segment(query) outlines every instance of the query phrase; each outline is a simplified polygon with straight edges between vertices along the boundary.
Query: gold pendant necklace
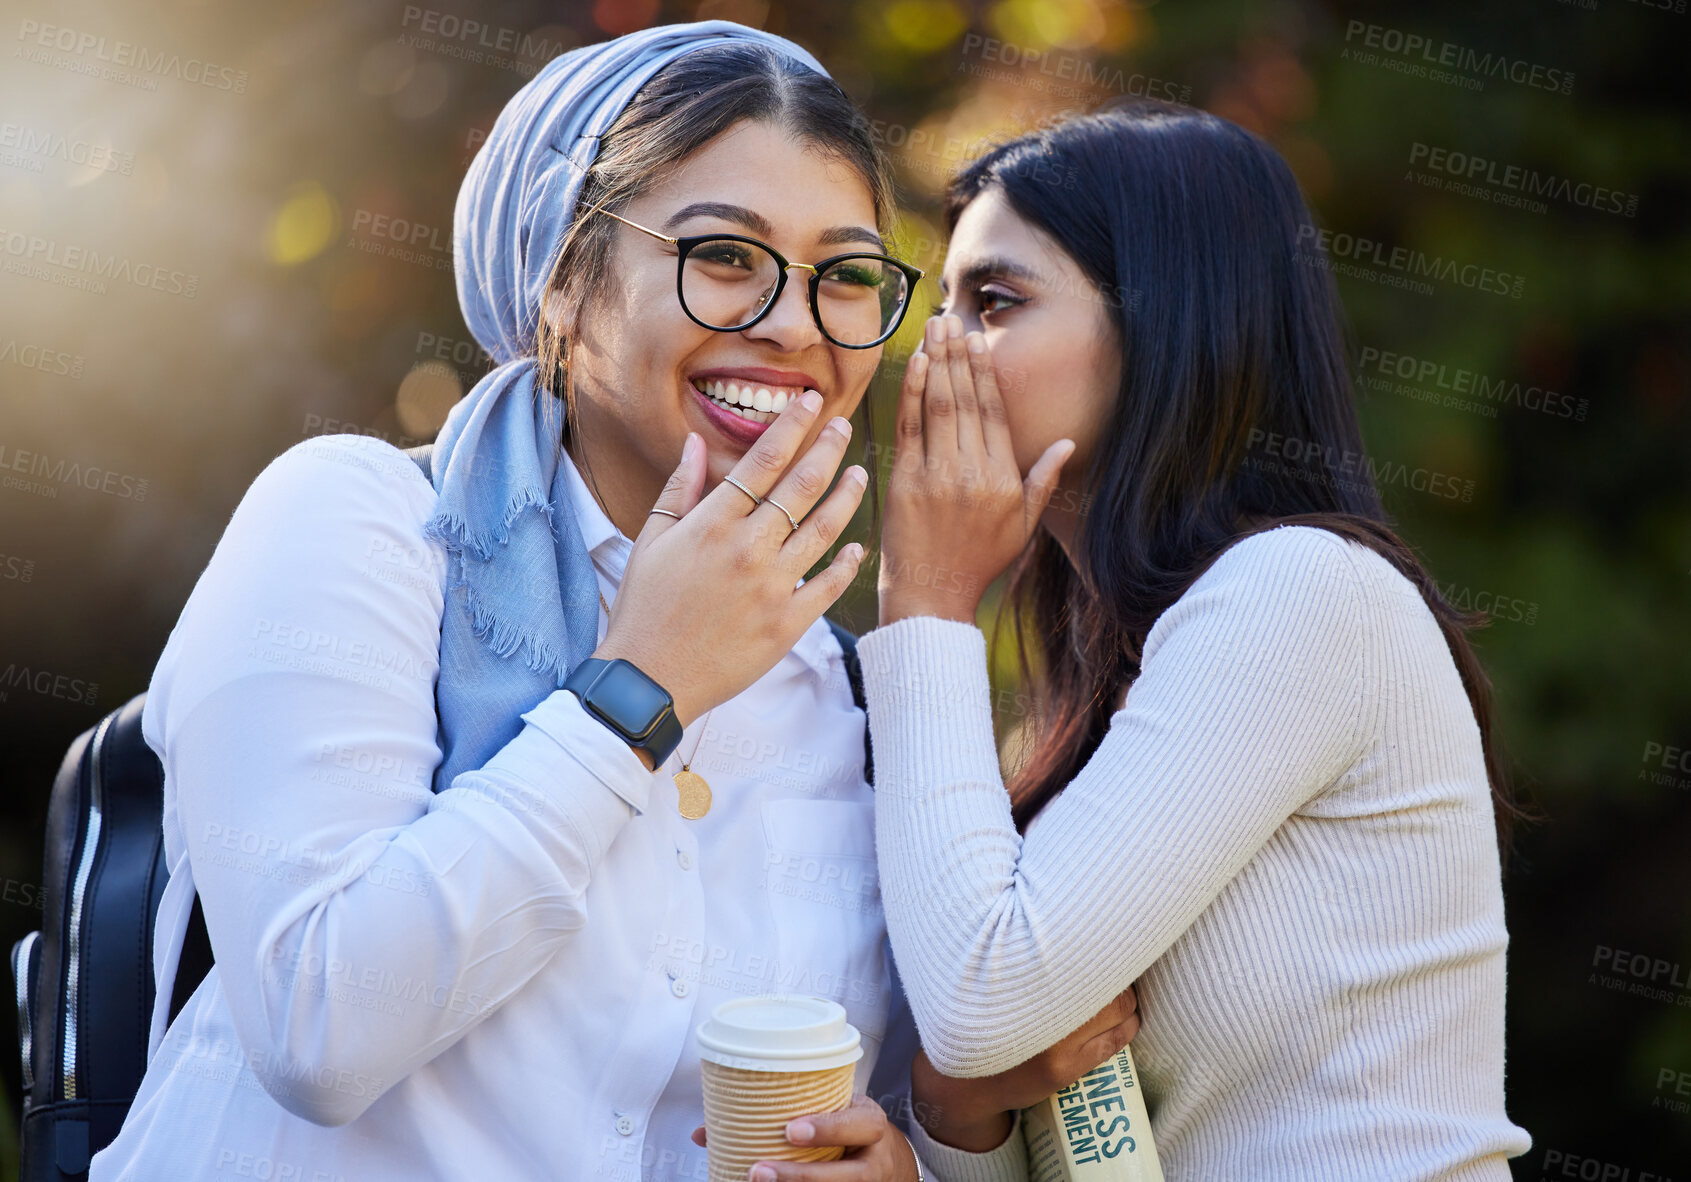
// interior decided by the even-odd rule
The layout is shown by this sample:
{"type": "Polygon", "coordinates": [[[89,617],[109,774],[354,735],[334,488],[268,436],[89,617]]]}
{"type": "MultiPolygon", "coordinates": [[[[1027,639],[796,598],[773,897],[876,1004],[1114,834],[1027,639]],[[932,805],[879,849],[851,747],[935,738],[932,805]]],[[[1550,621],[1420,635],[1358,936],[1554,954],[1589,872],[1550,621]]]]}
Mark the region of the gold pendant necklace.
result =
{"type": "MultiPolygon", "coordinates": [[[[690,770],[690,764],[696,757],[711,713],[707,712],[692,754],[688,759],[682,762],[681,771],[674,773],[672,778],[678,792],[678,811],[685,819],[698,820],[707,815],[712,803],[712,793],[707,781],[699,774],[690,770]]],[[[599,596],[608,621],[610,610],[601,590],[599,596]]]]}
{"type": "Polygon", "coordinates": [[[693,772],[684,764],[682,770],[676,773],[673,778],[678,790],[679,812],[685,818],[696,821],[707,814],[712,802],[712,795],[708,784],[703,777],[693,772]]]}

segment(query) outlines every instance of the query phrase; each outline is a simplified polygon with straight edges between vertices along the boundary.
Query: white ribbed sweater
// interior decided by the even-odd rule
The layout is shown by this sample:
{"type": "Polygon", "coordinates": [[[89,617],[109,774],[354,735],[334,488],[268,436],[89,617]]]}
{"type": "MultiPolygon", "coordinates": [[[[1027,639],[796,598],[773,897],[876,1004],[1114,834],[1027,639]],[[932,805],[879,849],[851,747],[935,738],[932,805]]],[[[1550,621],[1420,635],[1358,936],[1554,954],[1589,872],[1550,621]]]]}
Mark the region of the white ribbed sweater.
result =
{"type": "Polygon", "coordinates": [[[1155,1138],[1169,1182],[1507,1180],[1506,1157],[1526,1152],[1531,1138],[1504,1114],[1505,923],[1493,819],[1477,724],[1440,629],[1415,587],[1376,553],[1316,528],[1286,525],[1235,544],[1157,621],[1147,637],[1141,671],[1095,755],[1021,837],[1015,832],[994,741],[983,633],[971,624],[913,616],[860,639],[876,771],[877,848],[888,931],[924,1048],[939,1071],[969,1078],[1001,1072],[1061,1040],[1137,979],[1144,1027],[1132,1045],[1150,1100],[1155,1138]]]}

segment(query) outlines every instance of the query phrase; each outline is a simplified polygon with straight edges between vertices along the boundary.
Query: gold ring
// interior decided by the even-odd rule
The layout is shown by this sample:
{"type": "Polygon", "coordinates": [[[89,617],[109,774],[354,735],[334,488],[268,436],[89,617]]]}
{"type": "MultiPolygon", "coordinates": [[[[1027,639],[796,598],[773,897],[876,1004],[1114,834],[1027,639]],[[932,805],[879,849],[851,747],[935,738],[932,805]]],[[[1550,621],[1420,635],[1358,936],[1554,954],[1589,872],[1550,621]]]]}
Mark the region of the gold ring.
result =
{"type": "Polygon", "coordinates": [[[766,502],[773,505],[779,509],[785,514],[789,521],[794,532],[798,527],[798,522],[788,510],[771,496],[763,498],[766,502]]]}
{"type": "Polygon", "coordinates": [[[762,498],[747,488],[731,475],[724,476],[724,480],[739,489],[754,501],[754,504],[761,505],[764,498],[762,498]]]}

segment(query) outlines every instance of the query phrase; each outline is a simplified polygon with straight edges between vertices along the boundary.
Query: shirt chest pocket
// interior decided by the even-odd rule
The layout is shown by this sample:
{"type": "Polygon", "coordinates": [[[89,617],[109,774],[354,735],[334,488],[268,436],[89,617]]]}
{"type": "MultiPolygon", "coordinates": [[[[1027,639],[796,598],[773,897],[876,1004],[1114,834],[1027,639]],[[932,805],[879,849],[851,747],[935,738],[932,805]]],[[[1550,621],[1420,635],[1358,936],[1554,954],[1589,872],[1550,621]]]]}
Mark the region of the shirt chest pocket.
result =
{"type": "Polygon", "coordinates": [[[779,990],[830,998],[844,1005],[852,1023],[877,1039],[884,1028],[890,976],[885,957],[884,925],[874,851],[874,807],[868,802],[787,798],[766,801],[761,805],[764,834],[764,859],[760,881],[776,924],[781,963],[775,984],[779,990]]]}

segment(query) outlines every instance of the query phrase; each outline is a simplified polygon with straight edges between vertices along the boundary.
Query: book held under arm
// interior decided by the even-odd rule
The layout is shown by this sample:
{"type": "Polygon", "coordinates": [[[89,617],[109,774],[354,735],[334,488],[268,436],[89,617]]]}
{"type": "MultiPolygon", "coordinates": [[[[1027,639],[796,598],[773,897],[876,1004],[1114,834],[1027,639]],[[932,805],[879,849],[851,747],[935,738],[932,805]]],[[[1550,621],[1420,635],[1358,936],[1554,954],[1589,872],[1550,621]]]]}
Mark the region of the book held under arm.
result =
{"type": "Polygon", "coordinates": [[[1116,1055],[1039,1104],[1022,1110],[1031,1182],[1164,1182],[1155,1149],[1143,1093],[1129,1049],[1124,1046],[1116,1055]]]}

